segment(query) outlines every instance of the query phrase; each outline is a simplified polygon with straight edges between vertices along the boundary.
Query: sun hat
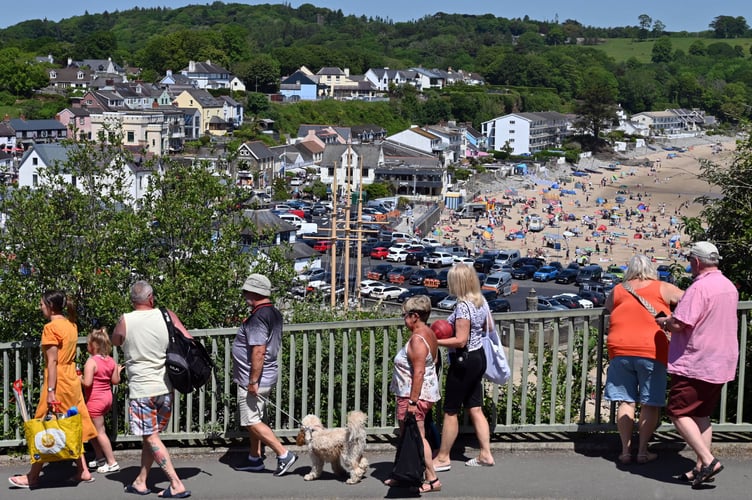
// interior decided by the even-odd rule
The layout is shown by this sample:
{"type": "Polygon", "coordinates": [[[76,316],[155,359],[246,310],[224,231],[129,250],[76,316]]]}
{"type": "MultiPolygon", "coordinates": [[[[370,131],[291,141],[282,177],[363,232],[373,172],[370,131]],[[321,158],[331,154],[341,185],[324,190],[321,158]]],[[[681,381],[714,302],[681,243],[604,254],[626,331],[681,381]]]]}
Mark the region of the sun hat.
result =
{"type": "Polygon", "coordinates": [[[722,259],[717,248],[715,245],[707,241],[702,241],[692,244],[689,250],[689,255],[698,257],[704,259],[722,259]]]}
{"type": "Polygon", "coordinates": [[[267,277],[261,274],[250,274],[245,281],[242,287],[242,291],[252,292],[267,297],[271,296],[271,282],[267,277]]]}

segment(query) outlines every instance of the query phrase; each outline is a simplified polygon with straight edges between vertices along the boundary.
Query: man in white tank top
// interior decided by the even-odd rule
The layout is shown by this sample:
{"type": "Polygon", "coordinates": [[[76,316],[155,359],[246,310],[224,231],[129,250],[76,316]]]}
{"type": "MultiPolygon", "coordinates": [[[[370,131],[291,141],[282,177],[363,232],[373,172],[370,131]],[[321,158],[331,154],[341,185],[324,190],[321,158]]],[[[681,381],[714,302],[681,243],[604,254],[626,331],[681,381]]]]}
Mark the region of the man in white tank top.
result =
{"type": "MultiPolygon", "coordinates": [[[[134,311],[122,315],[113,332],[112,343],[123,348],[129,391],[129,415],[131,432],[143,438],[140,471],[136,479],[125,487],[125,492],[145,495],[150,493],[147,483],[148,474],[155,461],[170,480],[170,485],[163,493],[164,497],[185,498],[191,495],[177,475],[169,454],[159,435],[169,422],[172,408],[172,390],[165,369],[166,350],[168,343],[168,330],[161,311],[154,307],[154,296],[152,287],[145,281],[138,281],[131,287],[130,298],[134,311]]],[[[173,323],[186,337],[190,337],[181,321],[174,312],[169,311],[173,323]]]]}

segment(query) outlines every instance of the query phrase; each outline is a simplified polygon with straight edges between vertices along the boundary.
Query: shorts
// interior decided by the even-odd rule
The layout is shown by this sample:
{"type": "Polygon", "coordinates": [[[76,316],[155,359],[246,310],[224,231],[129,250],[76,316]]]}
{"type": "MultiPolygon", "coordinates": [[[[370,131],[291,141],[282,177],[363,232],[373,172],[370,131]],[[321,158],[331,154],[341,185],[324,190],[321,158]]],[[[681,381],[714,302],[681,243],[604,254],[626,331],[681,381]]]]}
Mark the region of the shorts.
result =
{"type": "Polygon", "coordinates": [[[112,393],[108,391],[98,397],[93,395],[85,402],[90,415],[92,418],[97,417],[102,417],[110,411],[112,407],[112,393]]]}
{"type": "Polygon", "coordinates": [[[606,400],[636,403],[659,407],[665,407],[667,376],[666,366],[658,361],[643,357],[631,356],[615,356],[610,362],[608,369],[604,396],[606,400]]]}
{"type": "Polygon", "coordinates": [[[686,416],[703,418],[712,416],[717,406],[721,396],[722,389],[724,384],[718,384],[690,378],[678,375],[672,374],[671,379],[671,385],[669,393],[669,399],[666,412],[669,417],[681,417],[686,416]]]}
{"type": "Polygon", "coordinates": [[[258,388],[258,396],[249,394],[246,389],[238,385],[237,395],[240,417],[240,426],[245,427],[262,423],[265,417],[266,406],[266,402],[271,391],[271,387],[258,388]]]}
{"type": "Polygon", "coordinates": [[[171,406],[172,398],[171,393],[159,396],[131,399],[129,405],[130,429],[132,434],[139,436],[148,436],[162,432],[167,425],[171,416],[172,409],[171,406]]]}
{"type": "MultiPolygon", "coordinates": [[[[436,403],[418,399],[417,410],[415,413],[416,421],[424,421],[427,414],[436,403]]],[[[405,418],[409,404],[409,398],[405,397],[397,397],[397,420],[402,422],[405,418]]]]}
{"type": "Polygon", "coordinates": [[[467,361],[461,366],[451,362],[446,378],[445,396],[443,408],[445,413],[457,413],[462,407],[467,408],[481,407],[483,402],[483,391],[482,378],[486,370],[486,357],[482,348],[469,352],[467,361]]]}

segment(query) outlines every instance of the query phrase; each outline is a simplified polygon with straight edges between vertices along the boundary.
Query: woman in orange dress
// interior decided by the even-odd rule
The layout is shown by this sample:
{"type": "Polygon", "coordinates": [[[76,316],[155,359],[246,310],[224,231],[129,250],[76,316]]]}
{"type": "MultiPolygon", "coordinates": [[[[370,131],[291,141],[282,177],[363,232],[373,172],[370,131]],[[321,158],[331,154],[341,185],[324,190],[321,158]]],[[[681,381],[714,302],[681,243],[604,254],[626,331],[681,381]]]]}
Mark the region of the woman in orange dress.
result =
{"type": "MultiPolygon", "coordinates": [[[[51,406],[56,411],[65,412],[75,405],[82,418],[83,431],[82,436],[84,442],[96,437],[97,433],[86,407],[80,380],[76,370],[75,359],[78,336],[76,308],[72,301],[68,300],[64,292],[58,291],[46,291],[40,300],[40,308],[42,313],[49,321],[44,327],[41,340],[41,346],[44,354],[45,368],[40,400],[34,418],[45,418],[51,406]]],[[[44,463],[38,462],[31,465],[31,471],[26,475],[15,476],[8,478],[12,488],[33,488],[37,485],[44,463]]],[[[80,482],[90,482],[94,480],[85,463],[85,458],[83,454],[76,460],[77,472],[73,479],[80,482]]]]}

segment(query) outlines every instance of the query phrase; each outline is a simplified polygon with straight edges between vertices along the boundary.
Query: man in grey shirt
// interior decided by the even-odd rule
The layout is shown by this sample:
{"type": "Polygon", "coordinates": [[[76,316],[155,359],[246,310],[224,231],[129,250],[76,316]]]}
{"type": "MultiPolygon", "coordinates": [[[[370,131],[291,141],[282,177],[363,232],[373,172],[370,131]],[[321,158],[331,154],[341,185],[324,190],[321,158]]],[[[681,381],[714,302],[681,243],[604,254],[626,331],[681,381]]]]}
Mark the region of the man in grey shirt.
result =
{"type": "Polygon", "coordinates": [[[242,288],[243,296],[252,312],[239,328],[232,346],[233,366],[233,379],[237,386],[237,394],[240,416],[240,424],[248,429],[250,437],[250,451],[247,464],[237,467],[238,470],[261,471],[265,468],[261,452],[262,443],[272,449],[277,456],[277,466],[274,476],[282,476],[287,472],[297,459],[296,455],[285,448],[274,434],[272,430],[263,420],[267,400],[272,388],[276,384],[278,377],[278,363],[277,358],[280,350],[283,319],[281,314],[271,302],[271,284],[268,278],[260,274],[252,274],[246,280],[242,288]]]}

